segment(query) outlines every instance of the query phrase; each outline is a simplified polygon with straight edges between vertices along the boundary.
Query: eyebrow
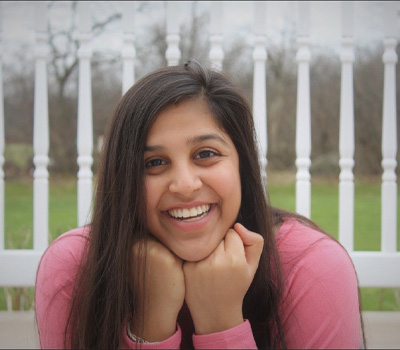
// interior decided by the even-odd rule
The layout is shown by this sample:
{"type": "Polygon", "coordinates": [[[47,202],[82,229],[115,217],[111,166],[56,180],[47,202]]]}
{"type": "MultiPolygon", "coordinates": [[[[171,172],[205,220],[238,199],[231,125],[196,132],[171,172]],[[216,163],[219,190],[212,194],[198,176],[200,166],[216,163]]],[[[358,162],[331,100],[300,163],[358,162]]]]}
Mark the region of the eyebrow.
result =
{"type": "MultiPolygon", "coordinates": [[[[205,141],[212,140],[218,141],[226,146],[228,146],[228,144],[224,138],[223,138],[217,134],[213,133],[212,133],[201,135],[190,138],[189,138],[187,143],[190,145],[195,145],[205,141]]],[[[151,146],[146,146],[144,151],[147,152],[154,152],[166,150],[164,146],[156,145],[149,145],[151,146]]]]}
{"type": "Polygon", "coordinates": [[[204,141],[213,140],[218,141],[222,143],[227,146],[228,146],[228,144],[222,137],[217,134],[213,133],[208,133],[210,134],[206,134],[194,137],[189,139],[188,143],[191,145],[195,145],[204,141]]]}

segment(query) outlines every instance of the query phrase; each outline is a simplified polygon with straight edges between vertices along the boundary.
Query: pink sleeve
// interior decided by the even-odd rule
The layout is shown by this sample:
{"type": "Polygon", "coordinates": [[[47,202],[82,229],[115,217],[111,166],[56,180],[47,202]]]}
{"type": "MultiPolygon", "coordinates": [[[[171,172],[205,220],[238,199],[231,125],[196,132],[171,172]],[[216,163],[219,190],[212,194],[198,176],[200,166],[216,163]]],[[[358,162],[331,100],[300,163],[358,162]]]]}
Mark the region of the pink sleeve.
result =
{"type": "Polygon", "coordinates": [[[36,317],[40,344],[41,348],[64,348],[64,334],[70,309],[73,285],[80,261],[86,240],[87,239],[77,233],[83,230],[75,230],[77,234],[62,236],[50,245],[43,255],[37,272],[35,297],[36,317]]]}
{"type": "Polygon", "coordinates": [[[282,306],[281,320],[287,348],[360,348],[362,345],[359,312],[359,304],[356,274],[350,259],[344,249],[337,243],[329,239],[323,239],[305,251],[288,278],[282,306]]]}
{"type": "MultiPolygon", "coordinates": [[[[43,255],[38,269],[36,281],[36,294],[35,298],[36,306],[36,315],[39,338],[41,348],[57,349],[64,348],[65,329],[67,322],[70,310],[73,286],[79,266],[86,240],[82,233],[83,229],[76,229],[58,238],[46,251],[43,255]]],[[[165,341],[159,343],[149,344],[138,344],[129,339],[127,335],[126,324],[123,328],[121,338],[122,348],[129,349],[134,349],[138,348],[149,349],[161,348],[166,349],[179,349],[181,341],[181,330],[178,325],[178,331],[165,341]]],[[[67,342],[66,347],[70,348],[70,344],[67,342]]]]}
{"type": "Polygon", "coordinates": [[[193,335],[193,344],[195,349],[257,349],[249,321],[247,319],[245,322],[238,326],[228,330],[221,332],[211,334],[203,335],[193,335]]]}

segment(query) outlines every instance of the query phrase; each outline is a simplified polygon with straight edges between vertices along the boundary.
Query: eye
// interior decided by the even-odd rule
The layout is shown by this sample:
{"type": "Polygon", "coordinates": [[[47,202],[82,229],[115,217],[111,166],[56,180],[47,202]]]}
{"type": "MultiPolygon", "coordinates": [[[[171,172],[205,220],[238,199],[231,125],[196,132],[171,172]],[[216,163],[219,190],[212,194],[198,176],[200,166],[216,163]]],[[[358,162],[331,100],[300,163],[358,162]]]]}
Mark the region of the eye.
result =
{"type": "Polygon", "coordinates": [[[217,156],[219,156],[219,154],[213,151],[209,150],[204,150],[200,152],[199,152],[197,156],[194,158],[199,159],[205,159],[217,156]]]}
{"type": "Polygon", "coordinates": [[[145,162],[145,167],[148,168],[158,167],[166,164],[166,162],[160,159],[152,159],[150,160],[145,162]]]}

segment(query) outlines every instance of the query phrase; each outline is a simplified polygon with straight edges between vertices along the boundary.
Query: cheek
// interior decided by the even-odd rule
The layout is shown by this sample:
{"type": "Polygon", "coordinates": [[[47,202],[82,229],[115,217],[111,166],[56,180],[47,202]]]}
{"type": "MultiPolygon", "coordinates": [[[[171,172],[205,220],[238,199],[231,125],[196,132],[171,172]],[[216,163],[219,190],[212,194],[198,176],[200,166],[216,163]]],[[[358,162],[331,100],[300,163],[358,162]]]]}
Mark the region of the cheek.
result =
{"type": "Polygon", "coordinates": [[[213,182],[215,191],[216,191],[224,202],[224,209],[225,215],[234,218],[231,220],[235,220],[239,210],[241,203],[241,185],[240,176],[238,168],[233,165],[218,170],[214,175],[214,180],[213,182]]]}
{"type": "Polygon", "coordinates": [[[241,204],[241,185],[240,176],[238,175],[236,176],[232,176],[232,179],[230,185],[230,210],[232,211],[232,215],[234,216],[233,220],[235,220],[238,214],[241,204]]]}
{"type": "Polygon", "coordinates": [[[156,181],[148,180],[145,181],[146,197],[146,202],[147,218],[148,224],[152,222],[151,218],[154,214],[157,206],[158,198],[158,194],[160,193],[160,189],[156,181]]]}
{"type": "Polygon", "coordinates": [[[157,238],[157,239],[162,240],[162,237],[158,234],[161,232],[159,223],[158,214],[158,207],[161,189],[157,181],[153,181],[154,179],[145,182],[146,194],[146,222],[147,230],[157,238]]]}

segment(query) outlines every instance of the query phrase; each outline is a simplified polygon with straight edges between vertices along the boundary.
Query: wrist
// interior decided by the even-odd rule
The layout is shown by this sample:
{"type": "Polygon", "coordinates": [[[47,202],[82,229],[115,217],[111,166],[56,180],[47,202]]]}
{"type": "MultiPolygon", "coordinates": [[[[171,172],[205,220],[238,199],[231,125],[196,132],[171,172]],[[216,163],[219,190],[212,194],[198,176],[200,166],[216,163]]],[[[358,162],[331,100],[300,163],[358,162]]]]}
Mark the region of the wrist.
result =
{"type": "Polygon", "coordinates": [[[129,325],[129,329],[128,336],[134,341],[140,343],[155,343],[163,341],[169,338],[176,332],[177,328],[177,319],[166,319],[161,313],[156,317],[150,318],[145,316],[144,322],[140,322],[140,320],[133,318],[129,325]],[[136,337],[139,341],[135,341],[136,337]],[[129,335],[133,335],[132,337],[129,335]]]}
{"type": "Polygon", "coordinates": [[[238,316],[231,318],[229,317],[221,319],[216,318],[210,319],[205,322],[195,322],[194,327],[195,325],[195,335],[203,335],[216,333],[225,331],[236,327],[240,325],[244,322],[243,316],[238,316]]]}
{"type": "Polygon", "coordinates": [[[150,342],[143,339],[139,337],[132,333],[131,328],[131,319],[130,319],[127,324],[127,334],[130,340],[131,340],[136,343],[152,344],[159,343],[157,342],[150,342]]]}

